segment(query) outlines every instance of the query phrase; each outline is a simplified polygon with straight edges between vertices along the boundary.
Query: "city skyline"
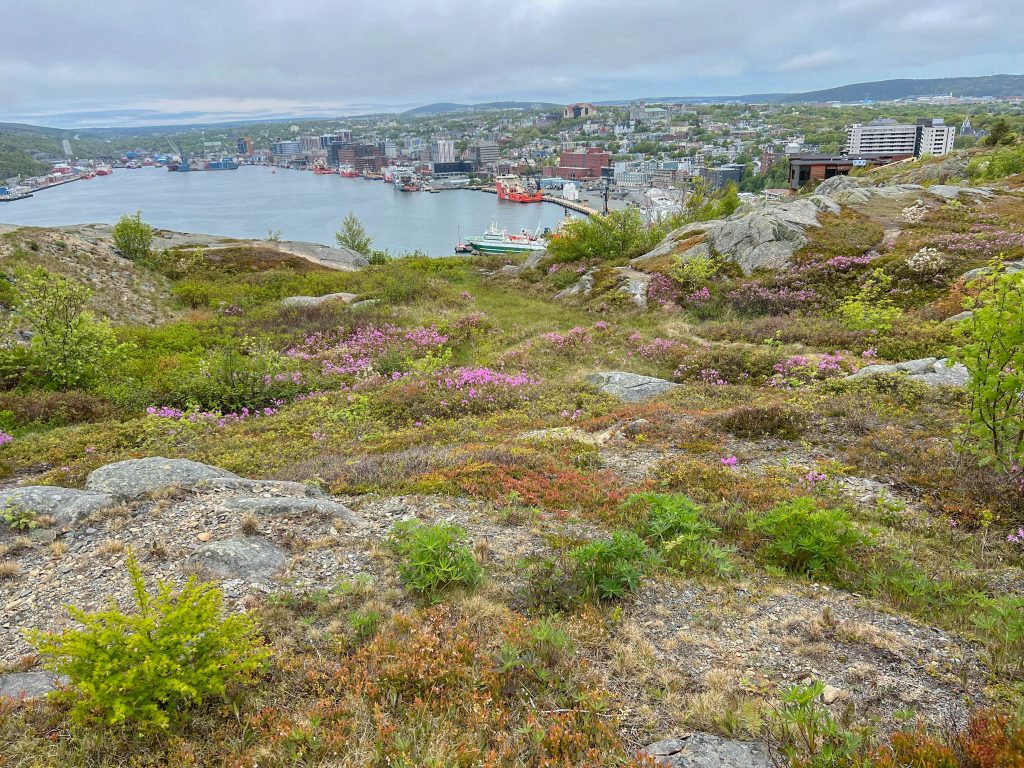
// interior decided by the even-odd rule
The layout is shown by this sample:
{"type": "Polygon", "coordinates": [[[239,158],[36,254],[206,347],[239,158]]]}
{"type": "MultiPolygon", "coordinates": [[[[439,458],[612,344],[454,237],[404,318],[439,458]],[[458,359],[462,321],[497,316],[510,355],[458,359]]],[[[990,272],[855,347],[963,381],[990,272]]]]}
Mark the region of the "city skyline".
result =
{"type": "Polygon", "coordinates": [[[402,110],[436,101],[475,102],[514,100],[562,103],[665,96],[727,96],[763,92],[795,92],[898,77],[970,76],[1024,71],[1024,59],[1012,24],[1002,23],[1017,10],[1011,0],[989,3],[982,12],[951,1],[896,9],[880,0],[844,0],[828,6],[802,0],[782,11],[750,0],[735,0],[709,8],[697,3],[636,2],[627,7],[604,0],[585,4],[563,0],[528,0],[514,5],[458,0],[427,6],[418,2],[350,2],[342,6],[318,0],[302,4],[227,2],[212,6],[189,0],[170,10],[164,3],[140,2],[127,14],[122,4],[101,0],[79,8],[48,0],[27,6],[0,2],[0,16],[13,31],[0,58],[6,76],[0,83],[0,120],[70,127],[141,125],[335,116],[402,110]]]}

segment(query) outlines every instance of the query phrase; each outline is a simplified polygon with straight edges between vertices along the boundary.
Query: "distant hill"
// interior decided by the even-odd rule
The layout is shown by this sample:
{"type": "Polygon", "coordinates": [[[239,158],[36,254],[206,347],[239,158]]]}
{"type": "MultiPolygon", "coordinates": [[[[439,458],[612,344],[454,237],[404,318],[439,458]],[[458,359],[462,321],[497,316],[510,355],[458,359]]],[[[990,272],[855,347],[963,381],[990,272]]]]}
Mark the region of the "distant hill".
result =
{"type": "Polygon", "coordinates": [[[498,101],[492,102],[469,104],[464,104],[444,102],[434,103],[411,109],[401,113],[406,116],[425,116],[464,111],[488,111],[514,109],[549,109],[553,108],[562,109],[561,105],[544,102],[498,101]]]}
{"type": "Polygon", "coordinates": [[[738,97],[738,101],[750,103],[806,103],[835,101],[852,102],[869,100],[882,101],[952,94],[956,97],[1003,97],[1024,95],[1024,75],[999,74],[990,76],[923,79],[895,79],[846,85],[828,89],[798,93],[784,93],[750,94],[738,97]]]}
{"type": "MultiPolygon", "coordinates": [[[[952,94],[957,97],[1003,97],[1024,95],[1024,75],[999,74],[987,76],[922,79],[897,79],[851,84],[822,90],[802,92],[749,94],[737,96],[674,96],[646,97],[641,100],[649,103],[678,104],[719,103],[802,103],[882,101],[952,94]]],[[[600,105],[617,106],[629,104],[631,99],[594,102],[600,105]]]]}

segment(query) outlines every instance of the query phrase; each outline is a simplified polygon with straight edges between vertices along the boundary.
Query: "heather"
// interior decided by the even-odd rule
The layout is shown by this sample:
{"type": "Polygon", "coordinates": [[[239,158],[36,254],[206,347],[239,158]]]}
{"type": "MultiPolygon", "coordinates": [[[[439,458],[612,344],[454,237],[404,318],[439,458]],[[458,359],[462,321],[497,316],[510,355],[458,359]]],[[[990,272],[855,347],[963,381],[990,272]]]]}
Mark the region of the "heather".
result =
{"type": "MultiPolygon", "coordinates": [[[[786,268],[741,270],[720,253],[688,265],[671,254],[631,266],[649,277],[643,290],[622,291],[625,262],[658,239],[628,219],[597,226],[528,267],[517,257],[400,258],[340,273],[267,248],[175,249],[142,256],[129,267],[161,287],[158,323],[104,314],[84,285],[71,291],[82,364],[58,375],[48,354],[76,354],[31,335],[0,349],[0,484],[83,488],[92,470],[136,457],[186,458],[265,482],[238,507],[232,478],[215,488],[163,487],[68,524],[15,506],[0,509],[0,604],[18,623],[52,615],[48,593],[77,588],[92,631],[118,628],[122,639],[154,622],[175,659],[207,638],[239,673],[198,682],[176,667],[188,690],[148,679],[135,716],[103,690],[89,634],[67,634],[32,648],[12,630],[0,675],[61,663],[78,685],[54,700],[0,704],[1,765],[646,765],[636,751],[661,738],[693,731],[768,743],[796,765],[1002,766],[1019,762],[1024,541],[1019,304],[1024,206],[1018,190],[999,188],[991,198],[945,201],[921,188],[824,213],[786,268]],[[268,581],[220,577],[192,565],[199,547],[236,541],[278,550],[281,566],[268,581]],[[972,373],[970,385],[942,386],[898,370],[861,378],[864,368],[923,358],[956,358],[972,373]],[[613,370],[654,377],[666,384],[659,394],[632,400],[601,389],[586,376],[613,370]],[[307,484],[294,515],[273,511],[283,481],[307,484]],[[97,589],[126,581],[130,563],[136,598],[105,607],[97,589]],[[345,292],[355,299],[287,307],[281,298],[345,292]],[[590,291],[554,298],[585,275],[594,279],[590,291]]],[[[37,240],[43,257],[52,246],[45,231],[5,236],[7,284],[36,298],[66,284],[23,270],[37,240]]],[[[21,332],[38,320],[3,293],[4,318],[21,332]]],[[[109,668],[130,679],[138,647],[128,644],[109,668]]]]}

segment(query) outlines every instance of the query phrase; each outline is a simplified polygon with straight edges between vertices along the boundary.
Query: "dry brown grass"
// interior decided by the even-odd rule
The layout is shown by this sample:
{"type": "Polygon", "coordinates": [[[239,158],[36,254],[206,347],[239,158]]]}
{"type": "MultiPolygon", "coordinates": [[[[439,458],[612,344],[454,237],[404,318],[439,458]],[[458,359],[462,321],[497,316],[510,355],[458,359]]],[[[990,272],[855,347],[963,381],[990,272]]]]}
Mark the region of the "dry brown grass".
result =
{"type": "Polygon", "coordinates": [[[240,518],[240,528],[243,534],[247,536],[251,536],[259,533],[261,520],[254,515],[247,513],[240,518]]]}
{"type": "Polygon", "coordinates": [[[96,547],[95,552],[96,556],[107,557],[125,552],[124,542],[114,539],[109,539],[102,542],[96,547]]]}
{"type": "Polygon", "coordinates": [[[21,573],[21,565],[13,561],[4,561],[0,563],[0,581],[7,581],[16,579],[21,573]]]}

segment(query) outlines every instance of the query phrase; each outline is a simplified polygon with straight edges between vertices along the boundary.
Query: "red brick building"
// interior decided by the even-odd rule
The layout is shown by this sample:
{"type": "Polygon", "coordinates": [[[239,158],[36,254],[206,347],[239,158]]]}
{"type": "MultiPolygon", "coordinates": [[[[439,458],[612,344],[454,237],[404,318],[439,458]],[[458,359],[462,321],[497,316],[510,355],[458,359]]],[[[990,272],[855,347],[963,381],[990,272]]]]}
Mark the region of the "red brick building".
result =
{"type": "Polygon", "coordinates": [[[610,154],[603,149],[592,147],[581,152],[571,151],[561,151],[559,165],[555,170],[555,175],[560,178],[574,180],[591,180],[601,178],[603,168],[609,167],[611,163],[610,154]]]}

